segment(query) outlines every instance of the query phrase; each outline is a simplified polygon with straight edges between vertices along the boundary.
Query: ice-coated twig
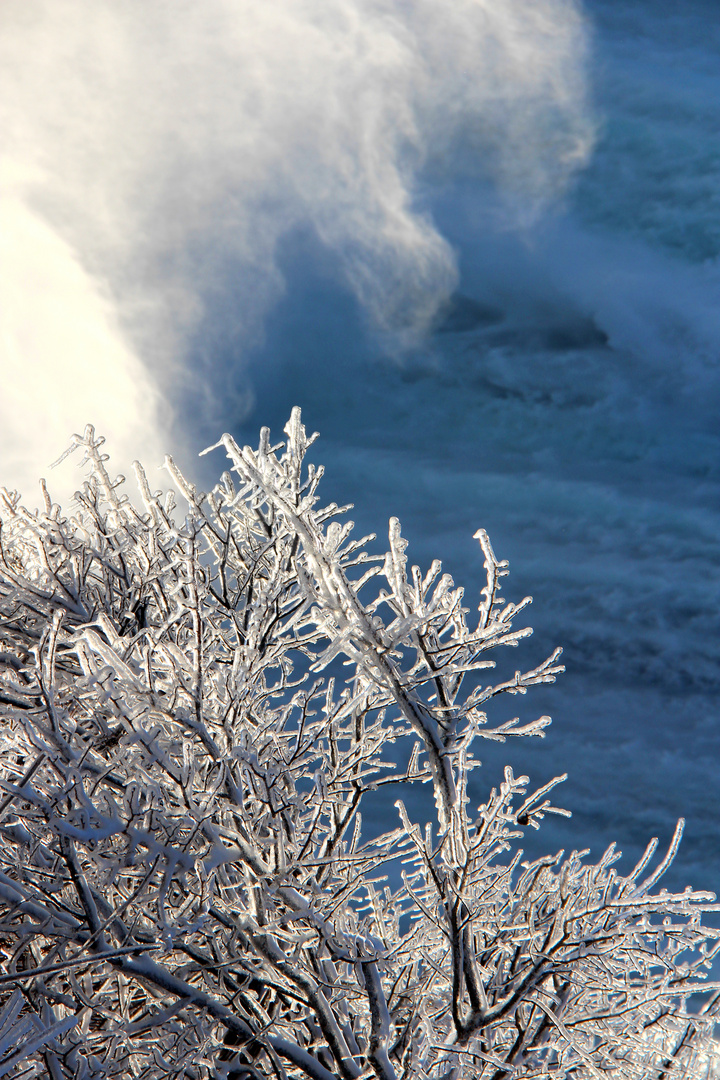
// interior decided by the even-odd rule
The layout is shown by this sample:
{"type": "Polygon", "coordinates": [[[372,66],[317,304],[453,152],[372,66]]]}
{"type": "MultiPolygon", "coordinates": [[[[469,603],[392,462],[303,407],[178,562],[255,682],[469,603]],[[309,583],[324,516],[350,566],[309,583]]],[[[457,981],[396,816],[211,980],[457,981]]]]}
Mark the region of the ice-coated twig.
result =
{"type": "Polygon", "coordinates": [[[322,470],[304,461],[311,443],[296,409],[279,444],[263,428],[257,450],[220,439],[231,466],[211,492],[201,494],[169,457],[165,465],[185,510],[176,516],[173,493],[154,492],[137,462],[138,508],[124,495],[92,426],[72,440],[88,472],[73,516],[65,516],[46,490],[42,512],[32,513],[6,491],[0,503],[0,1075],[70,1080],[190,1077],[194,1080],[469,1080],[591,1080],[712,1080],[720,1075],[714,1031],[720,999],[706,972],[720,949],[720,931],[702,925],[701,913],[718,910],[711,893],[652,891],[676,854],[682,825],[654,871],[655,841],[628,876],[619,875],[614,844],[594,863],[578,850],[523,862],[522,835],[550,813],[569,814],[549,801],[560,776],[534,790],[510,769],[481,796],[477,740],[544,735],[551,718],[491,720],[495,698],[523,694],[562,673],[559,649],[537,666],[503,667],[504,646],[517,648],[532,632],[517,621],[531,600],[502,601],[499,587],[509,568],[478,530],[485,574],[477,625],[469,626],[463,593],[435,559],[427,571],[409,565],[400,523],[390,519],[386,551],[367,550],[375,536],[355,540],[344,508],[318,502],[322,470]],[[426,798],[428,821],[413,821],[405,788],[414,784],[426,798]],[[705,991],[706,1007],[690,1014],[688,999],[705,991]],[[376,792],[393,784],[392,812],[376,792]]]}

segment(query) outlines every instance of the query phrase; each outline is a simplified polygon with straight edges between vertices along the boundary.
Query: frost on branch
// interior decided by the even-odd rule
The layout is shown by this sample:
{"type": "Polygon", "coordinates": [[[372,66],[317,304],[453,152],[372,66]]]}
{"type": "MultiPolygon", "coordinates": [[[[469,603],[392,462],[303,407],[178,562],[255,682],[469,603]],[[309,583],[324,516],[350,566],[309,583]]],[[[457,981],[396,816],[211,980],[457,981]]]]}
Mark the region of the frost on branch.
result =
{"type": "Polygon", "coordinates": [[[630,876],[618,876],[614,846],[594,865],[580,851],[524,863],[518,841],[549,812],[556,780],[535,792],[509,769],[478,808],[468,802],[468,777],[479,738],[543,735],[549,717],[493,725],[485,711],[499,694],[520,694],[557,676],[559,651],[531,670],[493,681],[493,649],[516,644],[531,631],[512,625],[527,603],[505,603],[498,588],[508,564],[497,560],[485,532],[476,533],[488,580],[471,619],[461,591],[436,561],[426,572],[408,565],[400,524],[391,519],[387,554],[371,556],[337,506],[317,502],[322,470],[304,463],[309,440],[296,409],[278,446],[264,429],[257,452],[222,437],[230,468],[210,494],[199,494],[168,458],[167,471],[188,508],[183,518],[136,466],[140,510],[111,478],[92,428],[74,440],[90,473],[71,517],[50,501],[36,514],[5,491],[0,512],[0,694],[2,754],[0,805],[0,1077],[143,1077],[430,1080],[610,1077],[641,1080],[718,1076],[713,1037],[720,987],[706,981],[718,933],[701,925],[701,912],[716,909],[709,893],[655,891],[679,841],[653,871],[655,841],[630,876]],[[384,804],[398,807],[387,833],[372,839],[362,830],[361,805],[391,783],[384,804]],[[434,821],[422,828],[406,809],[405,789],[420,783],[434,793],[434,821]],[[393,765],[392,743],[413,745],[407,766],[393,765]],[[687,998],[700,993],[705,1004],[690,1013],[687,998]]]}

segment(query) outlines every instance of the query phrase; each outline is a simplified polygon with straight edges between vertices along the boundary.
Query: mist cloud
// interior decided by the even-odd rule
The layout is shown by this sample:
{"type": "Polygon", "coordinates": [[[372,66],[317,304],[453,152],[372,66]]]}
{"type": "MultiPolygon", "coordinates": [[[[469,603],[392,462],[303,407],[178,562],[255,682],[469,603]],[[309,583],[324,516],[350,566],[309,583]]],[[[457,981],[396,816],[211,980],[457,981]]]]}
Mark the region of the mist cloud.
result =
{"type": "MultiPolygon", "coordinates": [[[[434,225],[423,195],[430,175],[436,183],[459,169],[497,186],[511,204],[530,214],[558,194],[587,155],[592,137],[584,83],[585,31],[577,6],[570,0],[207,0],[123,0],[5,0],[0,58],[0,118],[4,140],[3,173],[6,207],[21,222],[6,253],[7,278],[18,280],[30,264],[43,269],[31,291],[37,319],[56,327],[60,307],[67,331],[21,332],[15,292],[6,303],[4,374],[33,369],[33,382],[22,391],[50,440],[67,441],[66,421],[79,410],[95,408],[94,423],[125,439],[132,430],[141,454],[172,436],[158,409],[160,397],[171,400],[177,386],[192,386],[193,374],[183,366],[183,348],[197,327],[209,296],[224,290],[228,265],[238,280],[235,319],[240,339],[254,335],[284,286],[276,261],[278,243],[293,227],[308,227],[335,252],[347,281],[378,325],[397,331],[421,328],[455,287],[457,272],[453,251],[434,225]],[[89,340],[103,325],[91,390],[88,383],[89,340]],[[51,372],[53,404],[42,388],[51,372]]],[[[22,442],[17,423],[0,436],[0,449],[6,462],[22,442]]]]}

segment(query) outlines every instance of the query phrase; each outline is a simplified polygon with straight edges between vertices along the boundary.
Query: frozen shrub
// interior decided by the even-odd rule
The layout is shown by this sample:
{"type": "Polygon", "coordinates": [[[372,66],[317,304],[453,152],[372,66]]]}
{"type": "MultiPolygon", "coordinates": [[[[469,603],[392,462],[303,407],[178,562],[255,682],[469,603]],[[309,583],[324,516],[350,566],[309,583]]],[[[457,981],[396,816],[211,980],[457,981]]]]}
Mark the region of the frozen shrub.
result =
{"type": "Polygon", "coordinates": [[[398,522],[390,521],[388,553],[370,556],[336,505],[321,508],[316,495],[322,471],[303,463],[309,443],[296,409],[277,447],[263,430],[257,452],[222,438],[232,469],[207,496],[198,494],[169,459],[166,468],[188,507],[183,520],[136,467],[141,509],[120,493],[91,427],[76,442],[90,471],[71,517],[50,501],[36,514],[6,491],[1,511],[0,584],[2,791],[0,798],[0,1077],[193,1077],[427,1080],[614,1077],[629,1080],[716,1076],[713,1035],[719,987],[706,981],[718,934],[701,926],[701,912],[713,908],[711,894],[654,891],[678,844],[652,869],[655,841],[629,876],[617,876],[613,846],[593,865],[579,852],[523,862],[518,840],[554,808],[548,797],[557,780],[534,792],[509,769],[479,808],[468,803],[467,784],[478,739],[543,736],[548,717],[491,727],[485,709],[500,694],[521,694],[561,672],[556,652],[538,667],[488,684],[491,649],[514,645],[531,631],[512,625],[525,606],[500,599],[499,580],[507,572],[483,531],[477,533],[488,581],[470,622],[461,592],[436,561],[426,573],[408,565],[398,522]],[[370,837],[360,824],[362,804],[392,783],[398,815],[382,836],[370,837]],[[402,802],[403,789],[427,783],[432,825],[414,823],[402,802]],[[705,1004],[691,1014],[687,998],[703,991],[705,1004]]]}

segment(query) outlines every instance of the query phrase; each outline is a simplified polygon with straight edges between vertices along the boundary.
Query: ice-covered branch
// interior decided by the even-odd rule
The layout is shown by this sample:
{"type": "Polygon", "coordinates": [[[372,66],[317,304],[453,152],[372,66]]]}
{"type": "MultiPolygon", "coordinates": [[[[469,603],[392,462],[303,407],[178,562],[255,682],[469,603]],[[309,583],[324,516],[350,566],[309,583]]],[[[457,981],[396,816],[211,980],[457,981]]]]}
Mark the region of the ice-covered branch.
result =
{"type": "Polygon", "coordinates": [[[355,540],[343,509],[317,499],[322,470],[304,461],[311,443],[295,409],[278,445],[264,429],[256,451],[222,438],[231,468],[209,494],[198,491],[169,458],[166,467],[185,512],[175,511],[175,494],[153,491],[139,463],[137,506],[110,475],[101,440],[90,427],[73,441],[89,472],[70,517],[47,497],[35,514],[6,492],[0,507],[0,1074],[33,1077],[144,1077],[429,1080],[612,1076],[629,1080],[712,1076],[718,994],[705,976],[720,946],[719,932],[701,925],[701,912],[715,909],[710,894],[652,892],[676,852],[681,832],[653,871],[654,844],[625,879],[616,873],[613,846],[593,865],[576,851],[523,863],[522,832],[563,811],[549,798],[562,776],[535,790],[509,768],[477,807],[476,740],[544,735],[550,717],[491,722],[492,703],[501,695],[521,695],[560,674],[559,649],[544,661],[486,676],[531,631],[516,620],[530,601],[503,601],[499,587],[508,570],[482,529],[477,533],[486,574],[477,623],[469,624],[463,594],[436,559],[427,571],[409,564],[399,521],[390,519],[386,551],[373,551],[374,536],[355,540]],[[399,815],[377,836],[363,825],[362,810],[391,785],[399,815]],[[435,813],[428,823],[413,821],[405,788],[425,783],[434,791],[435,813]],[[688,998],[707,989],[707,1009],[690,1015],[688,998]]]}

